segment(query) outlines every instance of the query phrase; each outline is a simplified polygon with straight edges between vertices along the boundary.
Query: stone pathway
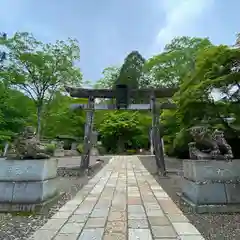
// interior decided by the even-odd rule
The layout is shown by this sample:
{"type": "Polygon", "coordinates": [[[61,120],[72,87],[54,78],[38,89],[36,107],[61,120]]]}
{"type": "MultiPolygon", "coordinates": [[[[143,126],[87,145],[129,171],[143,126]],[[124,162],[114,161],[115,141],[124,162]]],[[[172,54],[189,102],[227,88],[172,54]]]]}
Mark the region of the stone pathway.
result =
{"type": "Polygon", "coordinates": [[[41,240],[128,240],[168,240],[172,239],[191,240],[205,240],[193,225],[192,225],[162,188],[145,168],[136,156],[118,156],[112,158],[109,163],[94,177],[89,182],[72,200],[68,202],[42,227],[37,231],[28,239],[41,240]]]}

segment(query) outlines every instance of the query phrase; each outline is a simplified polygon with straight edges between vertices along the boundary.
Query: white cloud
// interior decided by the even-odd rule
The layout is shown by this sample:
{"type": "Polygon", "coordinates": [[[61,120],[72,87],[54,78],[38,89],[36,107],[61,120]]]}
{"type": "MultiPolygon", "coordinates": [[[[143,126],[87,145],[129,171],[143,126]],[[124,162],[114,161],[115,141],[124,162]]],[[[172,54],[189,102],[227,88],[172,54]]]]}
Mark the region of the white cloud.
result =
{"type": "Polygon", "coordinates": [[[204,16],[205,11],[212,7],[214,0],[164,0],[160,2],[165,14],[165,24],[160,30],[155,40],[155,44],[159,46],[164,47],[166,43],[170,42],[175,36],[185,35],[189,35],[194,33],[196,28],[196,23],[199,18],[204,16]]]}

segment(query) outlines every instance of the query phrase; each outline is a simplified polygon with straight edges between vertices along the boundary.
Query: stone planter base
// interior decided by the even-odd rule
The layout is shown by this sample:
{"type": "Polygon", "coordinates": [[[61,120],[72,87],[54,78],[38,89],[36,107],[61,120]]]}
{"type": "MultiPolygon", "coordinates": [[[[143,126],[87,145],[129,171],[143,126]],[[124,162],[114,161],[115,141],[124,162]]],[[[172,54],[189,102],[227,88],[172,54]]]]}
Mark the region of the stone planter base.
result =
{"type": "Polygon", "coordinates": [[[16,211],[13,209],[18,209],[18,211],[30,209],[34,209],[38,206],[45,205],[45,201],[46,202],[50,201],[58,195],[58,186],[57,173],[58,159],[40,159],[38,160],[1,160],[0,163],[1,167],[0,170],[0,211],[16,211]]]}
{"type": "Polygon", "coordinates": [[[231,162],[222,161],[206,160],[184,160],[183,163],[184,173],[184,177],[182,181],[182,192],[181,196],[183,200],[192,206],[196,211],[201,212],[240,212],[240,160],[234,160],[231,162]]]}
{"type": "Polygon", "coordinates": [[[191,206],[192,210],[197,213],[199,214],[208,213],[235,213],[240,212],[240,204],[204,204],[197,204],[193,203],[190,199],[183,194],[180,194],[180,197],[182,201],[190,206],[191,206]]]}
{"type": "Polygon", "coordinates": [[[61,196],[61,194],[57,193],[55,195],[43,202],[35,203],[0,203],[0,212],[2,213],[13,212],[11,213],[18,212],[30,212],[28,213],[37,212],[42,212],[49,209],[52,205],[58,201],[61,196]]]}
{"type": "Polygon", "coordinates": [[[6,182],[0,181],[0,193],[1,191],[0,199],[0,203],[37,203],[42,202],[56,195],[57,191],[57,180],[58,179],[54,178],[52,179],[41,181],[26,181],[10,182],[12,181],[6,182]]]}

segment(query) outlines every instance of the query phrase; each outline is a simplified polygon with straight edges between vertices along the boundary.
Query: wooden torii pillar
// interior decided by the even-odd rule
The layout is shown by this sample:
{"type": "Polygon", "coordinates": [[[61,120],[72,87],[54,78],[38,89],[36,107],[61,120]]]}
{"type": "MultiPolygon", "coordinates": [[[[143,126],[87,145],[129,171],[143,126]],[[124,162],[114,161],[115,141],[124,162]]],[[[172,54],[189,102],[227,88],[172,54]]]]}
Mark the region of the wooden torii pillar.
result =
{"type": "Polygon", "coordinates": [[[86,114],[86,118],[84,135],[84,139],[83,152],[81,158],[82,159],[81,161],[80,168],[83,169],[88,169],[90,160],[90,156],[92,145],[91,141],[92,135],[93,126],[94,114],[94,107],[95,101],[94,97],[90,96],[89,95],[88,101],[86,114]]]}
{"type": "Polygon", "coordinates": [[[161,110],[166,109],[173,109],[177,106],[176,105],[171,103],[165,102],[161,104],[157,104],[155,96],[151,96],[151,104],[152,120],[151,139],[151,140],[153,147],[156,163],[156,164],[158,168],[158,173],[162,176],[166,176],[167,173],[165,164],[164,155],[163,142],[160,123],[160,118],[161,110]]]}
{"type": "MultiPolygon", "coordinates": [[[[161,136],[159,118],[161,109],[170,109],[175,108],[175,104],[169,102],[165,102],[160,104],[156,103],[156,98],[163,98],[172,97],[177,90],[176,88],[159,88],[157,89],[133,89],[129,91],[129,98],[140,97],[146,99],[150,99],[150,104],[130,104],[123,110],[151,110],[152,114],[152,126],[151,137],[150,139],[153,145],[154,149],[156,162],[159,172],[164,176],[166,175],[166,170],[161,136]]],[[[120,109],[114,104],[103,105],[101,104],[96,105],[94,101],[96,97],[97,98],[109,98],[111,99],[116,97],[116,89],[87,89],[81,88],[65,87],[68,93],[69,92],[71,97],[82,98],[88,98],[88,104],[72,104],[71,107],[73,109],[77,109],[79,108],[87,110],[83,151],[81,164],[81,168],[85,170],[89,168],[90,153],[92,146],[91,140],[92,136],[93,124],[94,110],[109,110],[120,109]]]]}

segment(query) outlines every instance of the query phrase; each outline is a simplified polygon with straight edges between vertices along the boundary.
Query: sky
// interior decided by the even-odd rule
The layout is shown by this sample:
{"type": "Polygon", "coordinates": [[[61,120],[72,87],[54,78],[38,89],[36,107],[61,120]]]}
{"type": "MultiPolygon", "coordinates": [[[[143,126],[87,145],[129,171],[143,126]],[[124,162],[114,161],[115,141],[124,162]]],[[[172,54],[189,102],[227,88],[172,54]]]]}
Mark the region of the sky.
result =
{"type": "Polygon", "coordinates": [[[29,0],[1,0],[0,31],[5,32],[9,35],[13,34],[17,31],[25,31],[32,32],[36,37],[44,42],[53,42],[57,40],[66,40],[68,37],[75,38],[79,41],[81,58],[79,64],[85,80],[96,81],[101,77],[102,72],[105,67],[122,64],[127,54],[134,50],[138,51],[146,58],[160,53],[165,45],[171,41],[175,36],[208,37],[215,44],[225,44],[232,45],[235,40],[236,33],[240,32],[239,21],[240,23],[240,17],[239,13],[240,1],[236,0],[232,0],[228,1],[224,0],[43,0],[39,1],[29,0]]]}

